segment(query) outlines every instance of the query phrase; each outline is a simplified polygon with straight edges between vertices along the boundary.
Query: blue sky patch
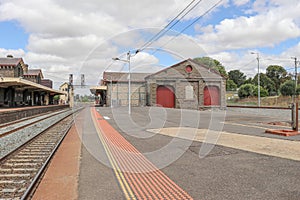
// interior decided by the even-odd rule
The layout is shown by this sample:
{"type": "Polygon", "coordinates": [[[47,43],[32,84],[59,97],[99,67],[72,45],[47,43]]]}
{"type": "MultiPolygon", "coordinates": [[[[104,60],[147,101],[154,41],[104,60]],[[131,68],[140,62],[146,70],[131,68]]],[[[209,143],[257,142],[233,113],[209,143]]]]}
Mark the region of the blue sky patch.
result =
{"type": "Polygon", "coordinates": [[[27,45],[29,35],[25,32],[23,28],[14,21],[3,21],[5,22],[0,22],[0,40],[1,48],[10,49],[18,49],[20,48],[25,49],[27,45]]]}

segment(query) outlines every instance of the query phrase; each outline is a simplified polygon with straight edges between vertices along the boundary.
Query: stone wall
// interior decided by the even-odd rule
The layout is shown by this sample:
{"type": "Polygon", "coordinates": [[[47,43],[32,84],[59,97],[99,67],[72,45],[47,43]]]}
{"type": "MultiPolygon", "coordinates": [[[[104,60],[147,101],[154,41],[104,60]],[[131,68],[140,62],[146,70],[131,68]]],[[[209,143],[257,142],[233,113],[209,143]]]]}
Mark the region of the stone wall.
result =
{"type": "MultiPolygon", "coordinates": [[[[194,79],[195,80],[187,80],[183,79],[181,80],[154,80],[148,81],[148,101],[150,106],[156,106],[156,97],[157,87],[161,85],[167,86],[171,86],[174,90],[175,96],[175,108],[190,109],[205,109],[204,102],[204,88],[207,86],[215,86],[219,88],[220,94],[220,108],[226,108],[226,99],[224,98],[226,90],[225,86],[226,82],[214,81],[206,82],[202,79],[198,80],[194,79]]],[[[210,107],[212,106],[207,106],[210,107]]]]}
{"type": "MultiPolygon", "coordinates": [[[[114,106],[124,106],[128,105],[128,82],[120,82],[116,83],[112,83],[112,86],[110,83],[107,85],[106,104],[107,106],[111,106],[111,101],[113,105],[114,106]]],[[[146,88],[145,83],[137,82],[131,82],[131,105],[134,106],[146,106],[146,88]]]]}
{"type": "Polygon", "coordinates": [[[56,111],[59,110],[66,109],[70,106],[64,105],[54,105],[52,106],[46,106],[34,107],[20,108],[16,110],[12,110],[0,109],[0,124],[7,123],[12,121],[19,120],[23,118],[29,117],[43,113],[56,111]]]}
{"type": "Polygon", "coordinates": [[[190,60],[186,60],[150,76],[146,79],[147,83],[148,99],[148,103],[151,107],[156,105],[156,93],[157,87],[162,85],[167,86],[171,86],[174,88],[175,98],[175,108],[192,109],[203,109],[212,107],[210,106],[204,106],[204,88],[207,86],[215,86],[219,89],[220,99],[220,105],[216,107],[225,108],[226,106],[226,80],[221,76],[213,71],[190,60]],[[186,70],[188,66],[193,69],[190,71],[186,70]]]}
{"type": "Polygon", "coordinates": [[[1,66],[0,71],[0,75],[4,77],[15,77],[15,71],[13,66],[1,66]]]}
{"type": "Polygon", "coordinates": [[[0,66],[0,75],[4,77],[19,77],[23,76],[24,73],[23,70],[22,66],[20,64],[16,66],[0,66]]]}

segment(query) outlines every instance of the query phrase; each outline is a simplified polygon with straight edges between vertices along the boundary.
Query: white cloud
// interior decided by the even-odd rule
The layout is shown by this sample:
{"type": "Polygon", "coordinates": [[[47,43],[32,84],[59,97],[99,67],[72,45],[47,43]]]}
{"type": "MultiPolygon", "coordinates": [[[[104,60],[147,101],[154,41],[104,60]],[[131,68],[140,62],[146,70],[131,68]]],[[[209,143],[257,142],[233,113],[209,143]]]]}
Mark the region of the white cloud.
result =
{"type": "Polygon", "coordinates": [[[237,6],[241,6],[246,4],[250,2],[250,0],[233,0],[233,4],[237,6]]]}
{"type": "Polygon", "coordinates": [[[23,49],[6,49],[0,48],[0,57],[6,57],[8,55],[13,55],[15,57],[24,57],[26,53],[25,52],[23,49]]]}
{"type": "Polygon", "coordinates": [[[290,48],[286,51],[282,53],[282,56],[286,57],[290,57],[292,56],[294,57],[298,55],[299,57],[300,55],[300,42],[294,46],[290,48]]]}
{"type": "MultiPolygon", "coordinates": [[[[15,20],[28,32],[29,38],[26,51],[21,49],[15,50],[0,49],[0,57],[11,53],[16,57],[24,57],[25,61],[33,67],[43,68],[45,76],[53,77],[55,82],[66,81],[69,73],[79,74],[85,73],[87,82],[94,84],[98,82],[102,72],[112,63],[111,57],[120,56],[129,49],[140,47],[146,41],[187,5],[191,0],[167,0],[163,1],[155,0],[132,1],[124,0],[91,0],[87,1],[59,0],[0,0],[0,21],[15,20]],[[137,29],[145,27],[149,29],[137,29]]],[[[175,32],[170,32],[151,45],[154,49],[161,48],[166,53],[179,60],[201,56],[211,56],[221,61],[228,70],[241,68],[247,74],[252,75],[256,72],[255,61],[248,49],[255,49],[261,47],[271,47],[286,40],[300,37],[300,3],[296,0],[287,1],[283,0],[256,0],[253,4],[248,0],[224,0],[219,7],[215,9],[202,19],[212,19],[221,8],[232,6],[245,6],[250,9],[242,12],[251,13],[251,16],[239,16],[225,19],[216,24],[201,26],[201,23],[195,25],[194,29],[199,35],[193,36],[182,34],[177,37],[175,32]],[[242,51],[240,53],[232,52],[232,50],[242,51]]],[[[132,58],[132,69],[139,71],[151,71],[161,69],[157,54],[151,55],[151,50],[147,49],[132,58]]],[[[185,17],[185,21],[201,15],[218,1],[202,1],[196,9],[185,17]]],[[[294,56],[300,55],[300,44],[281,54],[282,58],[290,54],[294,56]]],[[[124,63],[114,63],[109,70],[118,70],[124,68],[124,63]]],[[[262,71],[270,61],[262,59],[262,71]]],[[[261,55],[274,60],[277,56],[261,55]]]]}
{"type": "Polygon", "coordinates": [[[38,52],[42,54],[47,54],[59,56],[66,58],[80,57],[80,58],[88,54],[94,47],[102,41],[94,35],[87,35],[79,37],[49,38],[44,38],[37,35],[31,35],[29,39],[29,45],[28,43],[27,49],[31,52],[38,52]]]}
{"type": "Polygon", "coordinates": [[[214,32],[211,26],[201,28],[201,30],[205,32],[198,37],[201,43],[208,45],[208,51],[217,52],[217,51],[248,48],[259,47],[270,47],[292,38],[296,38],[300,36],[300,27],[296,24],[292,18],[282,18],[279,13],[271,11],[264,15],[259,15],[251,17],[246,17],[242,16],[235,19],[226,19],[224,20],[214,27],[214,32]]]}

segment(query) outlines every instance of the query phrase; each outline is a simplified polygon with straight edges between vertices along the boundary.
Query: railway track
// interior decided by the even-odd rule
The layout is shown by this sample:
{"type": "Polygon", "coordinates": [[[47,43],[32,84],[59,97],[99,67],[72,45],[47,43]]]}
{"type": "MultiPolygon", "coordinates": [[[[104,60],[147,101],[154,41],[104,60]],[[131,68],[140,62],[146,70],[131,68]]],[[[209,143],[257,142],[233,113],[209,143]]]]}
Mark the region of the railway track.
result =
{"type": "Polygon", "coordinates": [[[63,110],[54,112],[43,114],[38,115],[33,117],[31,117],[24,119],[19,120],[14,122],[10,122],[6,124],[1,124],[0,127],[0,138],[17,131],[21,129],[39,122],[50,118],[54,116],[67,111],[67,109],[65,109],[63,110]]]}
{"type": "MultiPolygon", "coordinates": [[[[46,119],[51,121],[51,125],[44,130],[40,128],[40,133],[36,134],[24,142],[24,141],[8,153],[2,156],[0,160],[0,200],[9,199],[28,199],[32,193],[35,187],[48,164],[57,149],[73,123],[73,111],[70,110],[66,113],[60,113],[56,116],[50,117],[46,119]],[[59,116],[57,120],[50,119],[56,117],[59,116]]],[[[45,123],[43,120],[36,123],[45,123]]],[[[31,126],[27,126],[23,129],[27,129],[31,126]]],[[[0,141],[3,142],[3,138],[0,138],[0,141]]],[[[15,132],[22,131],[23,130],[19,130],[15,132]]]]}

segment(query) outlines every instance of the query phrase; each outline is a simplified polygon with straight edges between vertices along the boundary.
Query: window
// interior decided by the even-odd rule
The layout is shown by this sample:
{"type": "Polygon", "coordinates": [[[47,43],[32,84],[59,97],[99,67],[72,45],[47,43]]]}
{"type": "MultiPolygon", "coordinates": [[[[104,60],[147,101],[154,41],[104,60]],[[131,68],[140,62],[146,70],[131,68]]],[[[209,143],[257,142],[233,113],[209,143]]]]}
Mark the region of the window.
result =
{"type": "Polygon", "coordinates": [[[191,73],[193,69],[191,65],[188,65],[188,67],[187,65],[185,69],[187,73],[191,73]]]}

